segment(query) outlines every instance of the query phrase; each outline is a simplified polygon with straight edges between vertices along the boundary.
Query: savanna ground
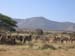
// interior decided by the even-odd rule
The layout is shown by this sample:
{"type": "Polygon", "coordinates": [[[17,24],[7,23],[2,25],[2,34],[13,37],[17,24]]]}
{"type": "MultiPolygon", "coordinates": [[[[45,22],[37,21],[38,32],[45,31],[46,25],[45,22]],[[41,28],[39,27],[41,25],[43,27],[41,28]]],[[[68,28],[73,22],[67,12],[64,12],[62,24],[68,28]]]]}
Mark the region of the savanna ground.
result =
{"type": "MultiPolygon", "coordinates": [[[[75,44],[59,44],[61,43],[57,44],[51,43],[53,44],[48,45],[52,47],[48,48],[49,47],[42,49],[42,47],[38,48],[35,46],[31,47],[33,46],[25,45],[0,45],[0,56],[75,56],[75,44]],[[54,48],[55,48],[55,49],[54,50],[54,48]]],[[[44,46],[43,44],[42,46],[44,46]]],[[[39,45],[40,45],[40,44],[39,43],[39,45]]]]}

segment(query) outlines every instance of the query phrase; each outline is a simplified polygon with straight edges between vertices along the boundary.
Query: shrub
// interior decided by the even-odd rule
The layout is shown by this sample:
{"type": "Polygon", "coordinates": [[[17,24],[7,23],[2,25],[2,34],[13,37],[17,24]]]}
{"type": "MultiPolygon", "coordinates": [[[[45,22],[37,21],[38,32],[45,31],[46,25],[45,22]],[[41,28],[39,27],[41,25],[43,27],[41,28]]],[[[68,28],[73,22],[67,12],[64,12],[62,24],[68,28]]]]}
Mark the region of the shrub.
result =
{"type": "Polygon", "coordinates": [[[56,48],[52,45],[45,44],[42,48],[43,49],[48,49],[49,48],[53,50],[56,50],[56,48]]]}

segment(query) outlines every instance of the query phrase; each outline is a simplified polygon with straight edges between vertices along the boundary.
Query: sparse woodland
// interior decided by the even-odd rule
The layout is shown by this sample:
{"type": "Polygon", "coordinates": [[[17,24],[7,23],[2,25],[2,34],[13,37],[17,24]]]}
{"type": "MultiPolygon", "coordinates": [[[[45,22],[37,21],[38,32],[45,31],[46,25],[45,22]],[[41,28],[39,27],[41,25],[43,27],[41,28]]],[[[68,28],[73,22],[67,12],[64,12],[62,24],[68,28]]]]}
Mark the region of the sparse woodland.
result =
{"type": "MultiPolygon", "coordinates": [[[[6,45],[7,46],[12,46],[10,47],[14,46],[13,50],[15,47],[15,46],[20,46],[18,47],[17,47],[19,50],[21,45],[21,49],[25,50],[23,49],[28,50],[26,49],[31,50],[31,49],[34,50],[34,49],[39,51],[40,50],[48,50],[48,51],[53,50],[57,50],[57,51],[61,49],[64,50],[68,51],[70,49],[74,49],[75,51],[75,32],[61,32],[55,33],[49,32],[45,32],[41,29],[36,29],[33,31],[27,31],[29,32],[25,31],[24,32],[22,31],[18,32],[20,31],[16,31],[16,26],[17,28],[16,24],[18,23],[11,18],[2,14],[0,14],[0,45],[4,45],[2,46],[6,45]]],[[[5,49],[1,46],[3,49],[0,49],[0,51],[7,51],[8,47],[7,49],[5,49]]],[[[46,56],[50,56],[49,52],[48,55],[46,52],[46,56]]],[[[8,49],[12,50],[11,49],[11,48],[8,49]]],[[[54,51],[50,51],[52,52],[54,51]]]]}

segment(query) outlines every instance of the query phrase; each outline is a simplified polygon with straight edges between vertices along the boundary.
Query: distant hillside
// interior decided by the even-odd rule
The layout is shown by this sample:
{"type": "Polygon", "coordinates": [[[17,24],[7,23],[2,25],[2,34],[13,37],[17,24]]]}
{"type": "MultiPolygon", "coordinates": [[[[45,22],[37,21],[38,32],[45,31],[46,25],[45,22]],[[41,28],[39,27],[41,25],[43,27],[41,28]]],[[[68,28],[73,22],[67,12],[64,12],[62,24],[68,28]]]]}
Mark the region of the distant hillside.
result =
{"type": "Polygon", "coordinates": [[[46,19],[47,18],[41,17],[31,17],[33,18],[21,19],[16,19],[17,23],[18,22],[17,26],[18,24],[18,28],[22,29],[26,28],[31,29],[35,29],[39,28],[45,30],[58,30],[71,31],[75,31],[75,23],[67,22],[58,22],[46,19]]]}

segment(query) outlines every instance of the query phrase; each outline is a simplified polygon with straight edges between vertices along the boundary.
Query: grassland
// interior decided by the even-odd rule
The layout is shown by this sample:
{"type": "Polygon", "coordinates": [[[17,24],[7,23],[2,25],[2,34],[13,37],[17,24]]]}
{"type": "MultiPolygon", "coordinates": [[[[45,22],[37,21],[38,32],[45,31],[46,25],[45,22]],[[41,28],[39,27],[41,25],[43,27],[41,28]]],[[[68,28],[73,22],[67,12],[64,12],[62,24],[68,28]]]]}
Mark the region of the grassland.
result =
{"type": "Polygon", "coordinates": [[[33,47],[28,45],[0,45],[0,56],[75,56],[75,44],[49,44],[51,45],[55,48],[57,49],[52,49],[52,47],[45,49],[37,48],[33,48],[34,46],[33,47]]]}

